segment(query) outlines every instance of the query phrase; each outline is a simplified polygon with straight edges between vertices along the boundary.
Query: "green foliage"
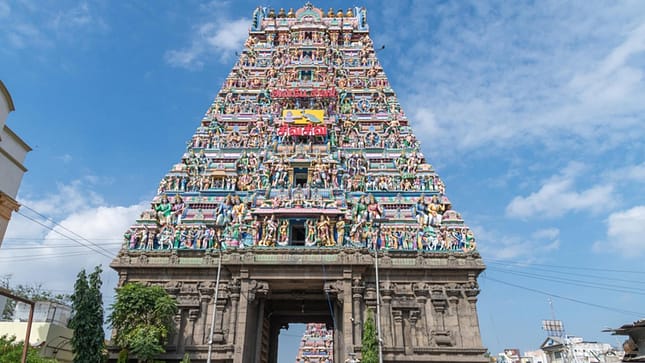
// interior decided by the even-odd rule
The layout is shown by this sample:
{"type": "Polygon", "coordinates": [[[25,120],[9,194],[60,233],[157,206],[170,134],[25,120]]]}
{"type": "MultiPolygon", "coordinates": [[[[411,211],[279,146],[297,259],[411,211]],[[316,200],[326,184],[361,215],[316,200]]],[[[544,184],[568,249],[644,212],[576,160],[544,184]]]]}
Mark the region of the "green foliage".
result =
{"type": "MultiPolygon", "coordinates": [[[[20,362],[22,357],[23,342],[16,342],[16,337],[4,335],[0,337],[0,363],[13,363],[20,362]]],[[[29,346],[27,356],[27,363],[58,363],[58,361],[54,359],[50,359],[41,357],[38,350],[29,346]]]]}
{"type": "Polygon", "coordinates": [[[187,353],[185,353],[183,358],[180,363],[191,363],[190,355],[187,353]]]}
{"type": "MultiPolygon", "coordinates": [[[[24,285],[20,284],[15,286],[11,286],[11,274],[0,276],[0,286],[9,290],[15,295],[21,297],[34,301],[48,301],[68,305],[70,301],[70,296],[65,294],[56,294],[46,289],[40,284],[24,285]]],[[[16,300],[8,299],[4,310],[0,312],[0,320],[12,320],[16,302],[16,300]]]]}
{"type": "Polygon", "coordinates": [[[126,349],[122,349],[119,353],[117,360],[117,363],[127,363],[128,361],[128,350],[126,349]]]}
{"type": "Polygon", "coordinates": [[[74,332],[71,343],[74,351],[74,363],[101,362],[103,353],[104,343],[104,332],[103,327],[104,315],[102,294],[100,290],[102,283],[100,275],[103,270],[98,265],[88,278],[84,269],[78,273],[75,285],[74,293],[71,297],[73,313],[69,326],[74,332]]]}
{"type": "Polygon", "coordinates": [[[150,361],[156,356],[165,351],[164,347],[167,342],[168,336],[174,325],[173,319],[177,311],[177,305],[175,300],[171,298],[163,288],[158,286],[148,286],[138,283],[129,283],[117,289],[115,302],[111,306],[112,312],[108,319],[109,324],[116,330],[113,340],[116,345],[133,353],[141,360],[150,361]]]}
{"type": "Polygon", "coordinates": [[[361,363],[378,363],[378,341],[375,326],[373,314],[371,310],[369,310],[368,315],[363,327],[362,342],[361,354],[362,356],[361,363]]]}

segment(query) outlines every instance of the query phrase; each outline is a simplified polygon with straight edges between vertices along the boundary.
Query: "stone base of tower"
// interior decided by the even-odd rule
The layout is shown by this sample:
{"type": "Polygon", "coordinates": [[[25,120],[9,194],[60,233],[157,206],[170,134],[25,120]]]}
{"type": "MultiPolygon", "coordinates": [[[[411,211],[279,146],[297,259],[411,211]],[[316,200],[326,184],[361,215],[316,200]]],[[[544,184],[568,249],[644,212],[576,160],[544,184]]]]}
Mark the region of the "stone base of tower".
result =
{"type": "MultiPolygon", "coordinates": [[[[211,322],[216,311],[211,361],[216,362],[249,363],[276,363],[280,330],[289,324],[314,322],[325,323],[334,329],[334,362],[343,362],[353,353],[360,357],[363,324],[368,314],[377,312],[377,296],[374,252],[366,249],[255,248],[251,250],[231,250],[222,252],[222,269],[218,296],[215,304],[214,294],[219,256],[218,251],[170,250],[166,251],[143,251],[123,250],[110,266],[119,273],[119,285],[136,281],[162,286],[178,301],[179,311],[175,319],[176,327],[165,354],[158,358],[167,362],[179,362],[187,352],[193,363],[206,362],[211,322]]],[[[384,362],[487,362],[481,340],[476,307],[478,290],[477,278],[485,267],[478,253],[432,253],[412,251],[381,251],[378,256],[381,322],[384,362]]],[[[118,352],[115,348],[110,354],[114,362],[118,352]]]]}

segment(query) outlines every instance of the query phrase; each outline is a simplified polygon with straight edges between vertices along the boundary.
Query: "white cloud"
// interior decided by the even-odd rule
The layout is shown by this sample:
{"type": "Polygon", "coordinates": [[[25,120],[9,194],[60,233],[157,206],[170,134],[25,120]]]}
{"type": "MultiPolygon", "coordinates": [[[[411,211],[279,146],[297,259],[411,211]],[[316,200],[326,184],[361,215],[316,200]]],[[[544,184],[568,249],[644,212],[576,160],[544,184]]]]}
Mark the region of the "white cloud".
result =
{"type": "Polygon", "coordinates": [[[594,251],[604,253],[614,253],[619,254],[625,257],[636,258],[645,254],[645,241],[643,237],[645,234],[645,206],[641,205],[622,211],[612,213],[607,220],[607,236],[605,240],[596,242],[593,247],[594,251]]]}
{"type": "Polygon", "coordinates": [[[605,173],[605,177],[617,183],[628,181],[633,181],[643,183],[645,182],[645,162],[634,165],[630,165],[614,170],[609,171],[605,173]]]}
{"type": "Polygon", "coordinates": [[[72,7],[62,5],[57,2],[49,4],[39,2],[32,4],[27,1],[15,2],[14,10],[0,2],[0,19],[4,18],[3,31],[0,35],[0,41],[4,41],[3,51],[50,48],[59,44],[73,44],[76,48],[92,34],[106,32],[109,28],[107,22],[100,16],[95,13],[99,12],[94,8],[99,5],[82,2],[72,7]]]}
{"type": "Polygon", "coordinates": [[[166,62],[172,66],[190,69],[201,69],[205,63],[207,61],[214,57],[223,62],[228,60],[235,52],[241,50],[244,41],[248,35],[248,28],[251,20],[245,18],[234,20],[224,19],[217,22],[208,22],[195,27],[192,37],[191,43],[188,47],[177,50],[170,50],[166,52],[165,57],[166,62]]]}
{"type": "MultiPolygon", "coordinates": [[[[402,71],[390,76],[415,129],[423,138],[430,141],[429,147],[443,158],[458,159],[466,153],[476,150],[479,155],[495,155],[510,149],[539,146],[544,152],[561,153],[565,150],[574,150],[596,155],[645,138],[645,130],[640,119],[645,110],[645,81],[641,70],[645,67],[645,24],[643,3],[589,4],[583,7],[565,3],[546,1],[534,6],[521,5],[511,6],[490,5],[486,6],[465,2],[437,5],[428,16],[409,11],[409,7],[392,7],[380,15],[386,23],[388,18],[395,18],[408,25],[400,28],[392,22],[384,31],[374,27],[374,32],[390,32],[385,35],[375,34],[375,44],[387,43],[387,50],[379,55],[385,63],[395,63],[402,71]],[[435,118],[418,117],[429,111],[435,118]]],[[[419,6],[417,10],[424,12],[427,7],[419,6]]]]}
{"type": "Polygon", "coordinates": [[[123,233],[150,204],[145,202],[127,206],[111,206],[98,194],[91,190],[93,184],[83,181],[76,181],[68,185],[59,185],[57,191],[31,200],[19,200],[25,205],[56,221],[58,225],[47,221],[42,217],[23,207],[20,214],[15,213],[10,222],[3,244],[0,248],[0,275],[11,274],[13,283],[33,284],[41,282],[44,288],[52,290],[72,291],[76,275],[83,268],[89,271],[99,264],[103,266],[104,295],[110,297],[118,279],[108,266],[119,250],[123,233]],[[50,228],[45,228],[25,218],[22,213],[41,222],[50,228]],[[97,248],[91,244],[99,245],[102,252],[96,252],[97,248]]]}
{"type": "Polygon", "coordinates": [[[610,184],[599,184],[580,191],[576,190],[576,178],[581,171],[581,165],[573,162],[559,174],[550,178],[543,183],[538,191],[532,193],[527,196],[517,196],[506,206],[506,213],[508,217],[524,218],[536,216],[547,217],[560,217],[569,212],[585,211],[596,212],[602,211],[615,204],[614,186],[610,184]]]}
{"type": "Polygon", "coordinates": [[[526,235],[512,235],[502,234],[479,227],[473,227],[478,243],[478,247],[485,259],[498,260],[511,260],[529,262],[537,260],[546,254],[559,249],[560,245],[560,231],[556,228],[548,228],[537,230],[526,235]]]}
{"type": "Polygon", "coordinates": [[[595,102],[607,100],[610,101],[616,101],[623,97],[634,90],[642,80],[642,70],[631,66],[627,62],[632,56],[645,51],[645,24],[642,24],[631,32],[623,42],[609,53],[596,69],[588,73],[577,74],[571,81],[570,85],[579,92],[581,97],[585,100],[595,102]]]}
{"type": "Polygon", "coordinates": [[[11,8],[8,3],[4,2],[5,1],[0,1],[0,19],[3,18],[8,18],[11,13],[11,8]]]}
{"type": "Polygon", "coordinates": [[[90,12],[89,5],[84,2],[79,4],[76,7],[62,11],[60,11],[53,17],[52,22],[53,28],[58,30],[66,27],[70,28],[77,27],[82,27],[87,25],[93,22],[93,18],[90,12]]]}

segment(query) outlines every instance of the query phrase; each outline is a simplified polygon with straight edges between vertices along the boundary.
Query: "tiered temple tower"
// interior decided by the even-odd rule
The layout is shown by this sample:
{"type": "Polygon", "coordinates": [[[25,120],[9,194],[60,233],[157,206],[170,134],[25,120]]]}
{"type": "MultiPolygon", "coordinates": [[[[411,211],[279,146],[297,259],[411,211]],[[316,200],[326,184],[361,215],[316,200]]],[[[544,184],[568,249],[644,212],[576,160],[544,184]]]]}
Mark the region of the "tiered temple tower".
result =
{"type": "Polygon", "coordinates": [[[328,363],[333,362],[333,330],[328,330],[325,323],[308,323],[300,344],[295,362],[298,363],[328,363]]]}
{"type": "Polygon", "coordinates": [[[111,266],[119,273],[119,285],[135,280],[162,286],[179,302],[176,328],[163,360],[176,363],[188,352],[192,362],[206,362],[210,344],[212,361],[237,363],[276,362],[279,331],[290,323],[323,323],[333,329],[333,362],[343,362],[352,355],[360,356],[363,323],[370,311],[380,312],[382,350],[385,362],[486,362],[480,336],[476,305],[478,290],[477,276],[485,269],[470,231],[445,194],[445,186],[421,152],[419,144],[375,54],[363,8],[324,11],[307,4],[297,11],[256,8],[243,51],[177,164],[163,177],[151,206],[125,234],[124,246],[111,266]],[[214,292],[219,261],[222,267],[218,293],[214,292]]]}

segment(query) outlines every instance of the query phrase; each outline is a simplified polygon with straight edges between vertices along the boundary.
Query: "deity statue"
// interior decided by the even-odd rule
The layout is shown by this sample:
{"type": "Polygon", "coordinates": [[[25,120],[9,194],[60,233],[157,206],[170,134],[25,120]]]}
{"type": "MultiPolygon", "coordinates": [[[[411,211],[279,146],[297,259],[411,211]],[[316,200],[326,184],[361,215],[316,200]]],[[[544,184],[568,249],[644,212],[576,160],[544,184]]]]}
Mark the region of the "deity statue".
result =
{"type": "Polygon", "coordinates": [[[335,237],[336,245],[339,246],[343,246],[344,242],[345,231],[345,227],[346,223],[343,217],[344,216],[339,216],[337,222],[336,220],[335,229],[335,237]]]}
{"type": "Polygon", "coordinates": [[[368,220],[370,221],[374,221],[374,219],[381,218],[383,215],[383,210],[381,206],[380,206],[372,194],[369,194],[367,208],[367,212],[368,220]]]}
{"type": "Polygon", "coordinates": [[[417,201],[414,207],[414,214],[416,219],[419,224],[419,225],[423,226],[428,224],[428,206],[425,201],[423,194],[422,194],[417,201]]]}
{"type": "Polygon", "coordinates": [[[325,215],[321,215],[319,220],[316,225],[317,233],[317,237],[319,245],[329,246],[333,246],[334,243],[331,237],[330,230],[330,226],[329,219],[325,215]]]}
{"type": "Polygon", "coordinates": [[[354,206],[352,213],[352,215],[357,223],[361,221],[363,221],[367,219],[366,210],[367,212],[367,204],[365,199],[365,195],[362,195],[357,201],[354,206]]]}
{"type": "Polygon", "coordinates": [[[278,226],[277,222],[275,219],[275,215],[272,215],[266,222],[264,230],[264,237],[260,245],[267,246],[274,246],[276,239],[276,234],[278,226]]]}
{"type": "Polygon", "coordinates": [[[254,216],[252,221],[250,225],[250,229],[249,233],[251,234],[253,242],[253,245],[257,245],[260,242],[262,234],[262,223],[257,218],[257,216],[254,216]]]}
{"type": "Polygon", "coordinates": [[[169,198],[164,194],[160,203],[153,207],[156,212],[159,224],[163,226],[170,223],[170,220],[172,212],[172,206],[168,199],[169,198]]]}
{"type": "Polygon", "coordinates": [[[305,245],[309,247],[317,245],[316,244],[316,224],[313,219],[308,219],[305,224],[306,228],[306,232],[305,245]]]}
{"type": "Polygon", "coordinates": [[[186,206],[181,195],[177,194],[174,198],[172,206],[172,217],[171,217],[174,224],[180,224],[184,212],[186,208],[186,206]]]}
{"type": "Polygon", "coordinates": [[[278,231],[278,235],[277,244],[280,246],[287,246],[289,241],[288,242],[289,235],[288,230],[289,226],[289,222],[285,219],[283,219],[280,224],[278,231]]]}
{"type": "Polygon", "coordinates": [[[226,198],[218,207],[215,212],[215,218],[217,226],[224,226],[226,222],[230,222],[233,206],[233,197],[229,194],[226,198]]]}

